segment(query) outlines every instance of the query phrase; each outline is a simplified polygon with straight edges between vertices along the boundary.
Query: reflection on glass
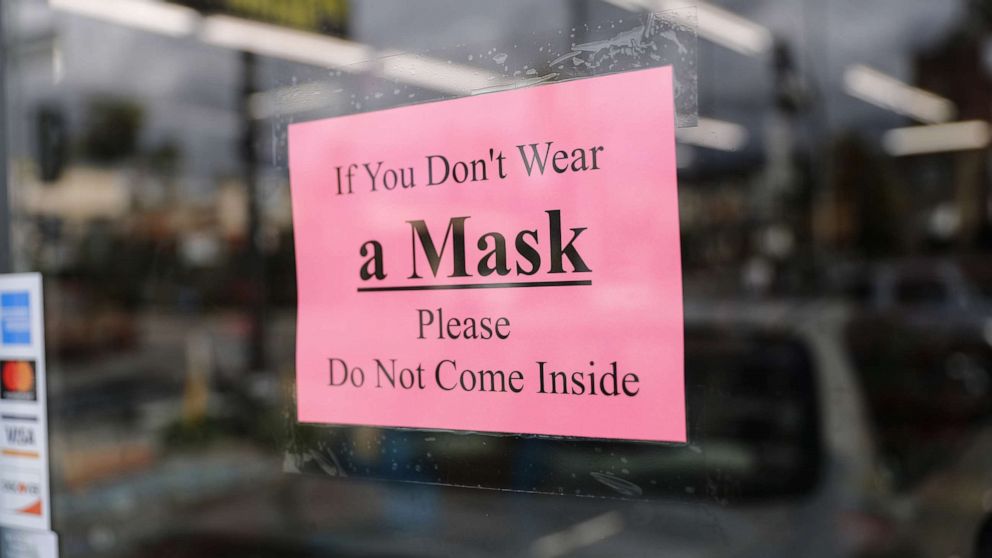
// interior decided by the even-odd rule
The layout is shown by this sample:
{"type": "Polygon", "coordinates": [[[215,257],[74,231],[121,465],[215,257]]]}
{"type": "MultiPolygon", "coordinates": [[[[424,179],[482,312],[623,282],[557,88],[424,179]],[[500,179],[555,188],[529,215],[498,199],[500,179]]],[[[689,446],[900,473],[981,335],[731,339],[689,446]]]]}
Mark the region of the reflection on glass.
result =
{"type": "Polygon", "coordinates": [[[64,556],[371,555],[986,556],[992,546],[989,415],[992,389],[992,220],[988,148],[992,87],[989,51],[992,9],[985,0],[841,2],[685,2],[595,1],[541,3],[191,0],[14,0],[3,3],[8,194],[14,268],[45,273],[55,523],[64,556]],[[681,227],[685,290],[690,444],[683,446],[362,428],[301,428],[292,421],[296,295],[292,223],[285,155],[288,123],[666,64],[676,63],[681,227]]]}

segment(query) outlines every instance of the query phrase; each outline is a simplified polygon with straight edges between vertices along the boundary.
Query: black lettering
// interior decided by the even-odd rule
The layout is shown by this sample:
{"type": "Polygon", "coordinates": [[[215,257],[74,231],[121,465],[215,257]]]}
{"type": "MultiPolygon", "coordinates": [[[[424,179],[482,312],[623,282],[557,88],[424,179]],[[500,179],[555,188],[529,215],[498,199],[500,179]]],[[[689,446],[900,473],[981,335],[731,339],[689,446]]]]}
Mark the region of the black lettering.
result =
{"type": "Polygon", "coordinates": [[[567,164],[568,154],[564,151],[557,151],[552,158],[552,167],[556,173],[561,174],[568,170],[568,162],[567,164]],[[564,166],[559,166],[559,161],[565,161],[564,166]]]}
{"type": "Polygon", "coordinates": [[[392,371],[388,370],[379,359],[374,359],[377,367],[376,385],[377,389],[382,387],[381,382],[382,377],[385,376],[391,387],[395,388],[396,385],[395,380],[396,359],[391,359],[391,363],[392,371]]]}
{"type": "Polygon", "coordinates": [[[538,234],[536,230],[524,230],[517,234],[515,244],[518,254],[526,260],[530,265],[530,269],[526,270],[521,266],[519,260],[516,266],[517,273],[524,275],[533,275],[537,273],[541,264],[541,258],[539,253],[536,248],[528,243],[525,238],[528,236],[532,237],[535,245],[539,242],[538,238],[538,234]]]}
{"type": "Polygon", "coordinates": [[[528,160],[524,145],[517,145],[520,155],[522,159],[528,176],[531,176],[532,170],[536,165],[539,170],[540,174],[544,174],[545,167],[552,143],[550,141],[546,143],[545,153],[543,157],[540,156],[536,143],[530,144],[529,146],[532,152],[532,158],[528,160]]]}
{"type": "Polygon", "coordinates": [[[433,313],[429,310],[421,309],[417,309],[419,321],[419,332],[418,339],[425,339],[424,332],[424,327],[433,323],[434,319],[433,313]],[[429,320],[425,321],[425,314],[428,319],[429,320]]]}
{"type": "Polygon", "coordinates": [[[360,278],[364,281],[368,280],[374,277],[379,280],[385,279],[386,275],[384,271],[383,252],[382,245],[377,241],[373,240],[369,240],[362,245],[360,249],[360,256],[368,258],[360,268],[360,278]],[[371,248],[371,257],[369,254],[369,248],[371,248]]]}
{"type": "Polygon", "coordinates": [[[510,333],[508,329],[504,334],[501,328],[504,326],[509,327],[510,323],[508,319],[504,317],[500,317],[496,322],[495,329],[496,336],[501,339],[505,339],[509,337],[510,333]]]}
{"type": "Polygon", "coordinates": [[[635,385],[639,383],[639,377],[634,373],[625,374],[622,383],[622,387],[624,394],[630,397],[636,396],[639,392],[639,387],[633,390],[629,389],[627,385],[628,381],[631,381],[635,385]]]}
{"type": "Polygon", "coordinates": [[[503,276],[508,275],[510,271],[506,263],[506,245],[505,238],[500,233],[493,232],[485,234],[479,238],[477,245],[480,250],[486,250],[489,244],[488,239],[493,238],[493,249],[482,256],[478,264],[478,273],[482,276],[488,276],[495,272],[499,275],[503,276]],[[490,260],[496,260],[492,263],[490,260]]]}
{"type": "Polygon", "coordinates": [[[417,244],[418,238],[431,268],[432,273],[436,278],[442,258],[450,236],[452,238],[453,250],[452,274],[448,277],[469,277],[466,268],[465,239],[465,222],[469,217],[453,217],[449,221],[441,247],[438,252],[424,220],[407,221],[411,225],[412,241],[413,269],[410,279],[417,279],[421,278],[416,269],[417,261],[417,244]]]}
{"type": "Polygon", "coordinates": [[[589,272],[591,271],[573,245],[578,238],[586,229],[585,227],[579,228],[572,228],[573,235],[570,241],[562,249],[561,226],[560,210],[547,210],[549,217],[549,223],[551,238],[551,268],[549,273],[564,273],[562,262],[562,255],[566,256],[573,268],[574,272],[589,272]]]}
{"type": "Polygon", "coordinates": [[[597,153],[606,149],[602,146],[592,147],[591,154],[592,163],[591,170],[599,170],[597,159],[597,153]]]}
{"type": "Polygon", "coordinates": [[[585,386],[583,377],[583,373],[581,371],[577,371],[572,373],[572,382],[573,386],[569,393],[576,395],[583,395],[585,392],[585,386]]]}
{"type": "Polygon", "coordinates": [[[614,360],[611,365],[611,370],[602,374],[600,377],[600,388],[603,395],[610,396],[614,396],[618,395],[617,364],[614,360]]]}
{"type": "Polygon", "coordinates": [[[482,332],[479,337],[484,340],[487,340],[491,339],[493,334],[491,326],[492,319],[488,317],[485,317],[480,320],[479,325],[482,332]]]}
{"type": "Polygon", "coordinates": [[[577,148],[573,150],[572,155],[574,159],[570,167],[573,172],[583,171],[587,170],[585,150],[581,148],[577,148]]]}
{"type": "Polygon", "coordinates": [[[436,383],[442,390],[447,391],[451,391],[455,389],[455,386],[450,387],[446,387],[442,381],[441,376],[441,368],[445,363],[449,364],[452,368],[456,368],[456,363],[452,360],[445,359],[438,363],[435,369],[435,379],[436,383]]]}
{"type": "Polygon", "coordinates": [[[369,164],[370,163],[364,163],[363,166],[367,172],[370,178],[371,189],[374,193],[376,190],[376,179],[382,167],[383,161],[379,161],[376,168],[375,172],[373,172],[369,164]]]}
{"type": "Polygon", "coordinates": [[[341,359],[335,358],[329,358],[329,386],[342,386],[348,379],[348,368],[346,362],[341,359]],[[343,372],[341,378],[340,382],[335,383],[335,364],[339,364],[343,372]]]}
{"type": "Polygon", "coordinates": [[[479,370],[479,391],[501,392],[505,392],[505,378],[503,372],[500,370],[479,370]],[[498,378],[499,384],[499,388],[496,384],[498,378]]]}
{"type": "Polygon", "coordinates": [[[459,333],[460,321],[458,318],[450,318],[446,324],[446,331],[449,338],[455,339],[459,338],[459,333]],[[454,333],[452,333],[452,327],[456,328],[454,333]]]}
{"type": "Polygon", "coordinates": [[[523,389],[523,375],[519,370],[511,371],[507,379],[507,383],[510,390],[514,393],[520,393],[523,389]],[[518,386],[518,382],[520,382],[518,386]]]}
{"type": "Polygon", "coordinates": [[[450,173],[450,166],[448,160],[442,155],[427,155],[428,163],[428,186],[437,185],[446,181],[450,173]],[[433,170],[434,168],[433,161],[435,158],[440,159],[444,166],[444,172],[443,177],[435,183],[434,178],[433,170]]]}

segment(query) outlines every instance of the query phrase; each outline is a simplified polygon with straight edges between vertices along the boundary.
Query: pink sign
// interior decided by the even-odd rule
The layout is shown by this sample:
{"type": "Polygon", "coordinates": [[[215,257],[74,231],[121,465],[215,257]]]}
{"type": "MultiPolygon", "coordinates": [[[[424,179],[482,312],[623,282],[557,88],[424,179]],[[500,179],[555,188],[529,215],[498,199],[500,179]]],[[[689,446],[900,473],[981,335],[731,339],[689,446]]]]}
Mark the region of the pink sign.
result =
{"type": "Polygon", "coordinates": [[[297,381],[298,419],[303,422],[679,442],[686,440],[683,364],[683,322],[672,75],[665,67],[292,125],[288,134],[298,277],[297,381]]]}

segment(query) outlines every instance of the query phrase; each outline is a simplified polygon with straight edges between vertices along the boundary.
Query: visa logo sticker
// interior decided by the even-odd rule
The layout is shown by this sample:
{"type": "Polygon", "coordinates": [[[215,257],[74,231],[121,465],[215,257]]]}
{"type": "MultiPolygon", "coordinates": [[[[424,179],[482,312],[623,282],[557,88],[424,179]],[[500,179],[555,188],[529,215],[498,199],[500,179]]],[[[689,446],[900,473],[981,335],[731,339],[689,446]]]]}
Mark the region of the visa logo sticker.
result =
{"type": "Polygon", "coordinates": [[[36,460],[41,458],[39,451],[38,443],[39,437],[34,425],[30,424],[5,424],[3,427],[3,447],[0,451],[0,456],[36,460]]]}
{"type": "Polygon", "coordinates": [[[0,292],[0,343],[7,345],[31,345],[31,339],[30,299],[28,291],[18,291],[14,292],[0,292]]]}
{"type": "Polygon", "coordinates": [[[34,432],[31,428],[22,426],[5,426],[5,439],[8,444],[16,446],[22,446],[33,447],[35,443],[35,439],[34,432]]]}

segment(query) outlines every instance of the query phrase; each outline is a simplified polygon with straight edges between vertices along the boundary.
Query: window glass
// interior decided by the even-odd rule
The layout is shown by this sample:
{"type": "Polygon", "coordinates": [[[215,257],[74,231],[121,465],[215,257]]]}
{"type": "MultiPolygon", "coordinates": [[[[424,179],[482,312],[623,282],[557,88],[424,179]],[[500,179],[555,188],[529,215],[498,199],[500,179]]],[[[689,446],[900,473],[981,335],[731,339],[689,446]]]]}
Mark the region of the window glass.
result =
{"type": "MultiPolygon", "coordinates": [[[[4,0],[0,5],[2,32],[0,271],[38,271],[44,276],[52,514],[60,555],[68,557],[215,556],[992,556],[989,417],[992,406],[992,172],[992,2],[985,0],[558,0],[535,2],[352,0],[4,0]],[[683,321],[687,444],[464,431],[302,424],[297,416],[298,223],[294,221],[288,130],[294,124],[550,87],[672,66],[683,321]]],[[[636,119],[657,105],[625,92],[581,104],[589,114],[608,101],[636,119]]],[[[625,293],[582,320],[609,330],[619,304],[644,304],[638,293],[625,293]]],[[[605,182],[602,188],[640,212],[647,206],[628,184],[605,182]]],[[[526,108],[528,120],[543,123],[552,107],[538,102],[526,108]]],[[[613,239],[622,258],[635,259],[634,243],[613,239]]],[[[0,456],[0,476],[18,469],[14,456],[0,456]]],[[[630,132],[608,121],[600,127],[619,137],[630,132]]],[[[382,136],[383,143],[410,132],[397,128],[382,136]]],[[[327,266],[349,265],[328,253],[327,266]]]]}

